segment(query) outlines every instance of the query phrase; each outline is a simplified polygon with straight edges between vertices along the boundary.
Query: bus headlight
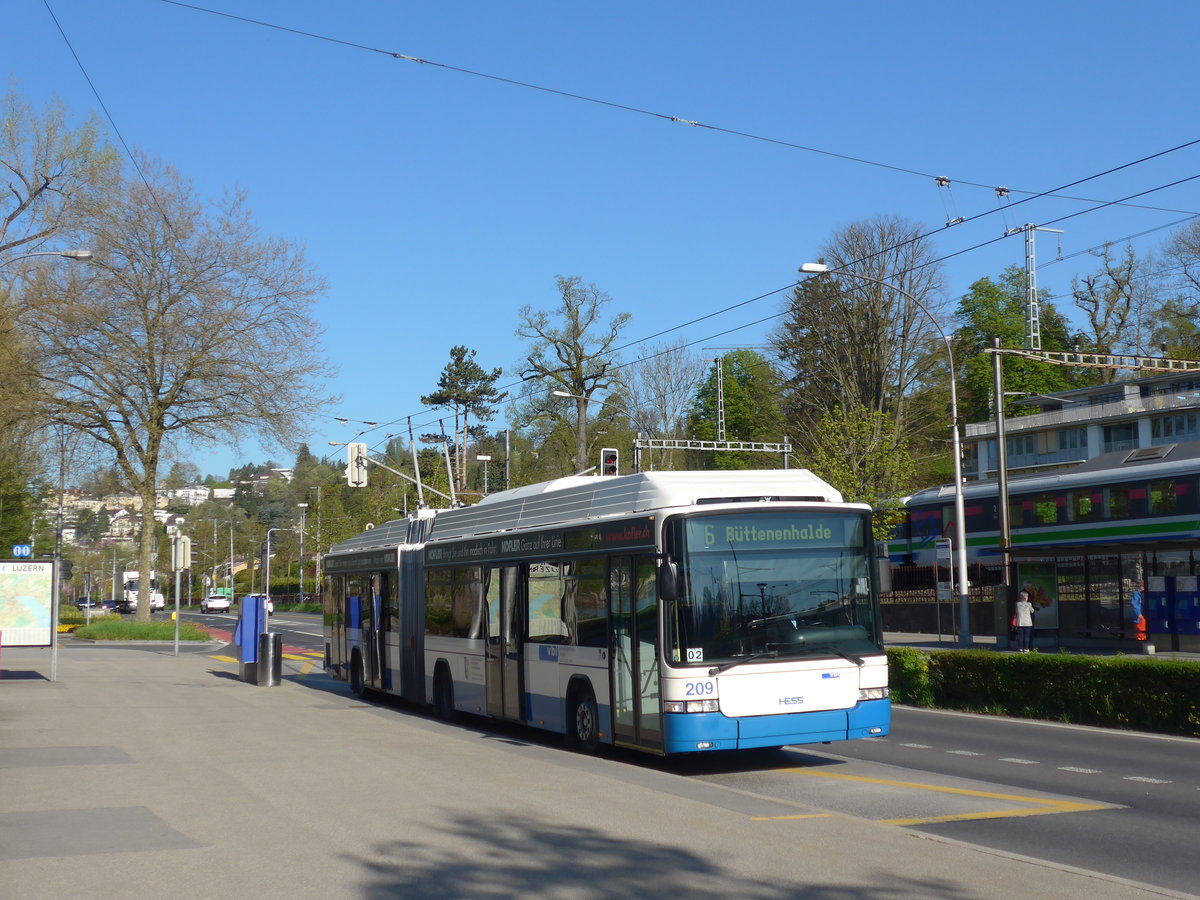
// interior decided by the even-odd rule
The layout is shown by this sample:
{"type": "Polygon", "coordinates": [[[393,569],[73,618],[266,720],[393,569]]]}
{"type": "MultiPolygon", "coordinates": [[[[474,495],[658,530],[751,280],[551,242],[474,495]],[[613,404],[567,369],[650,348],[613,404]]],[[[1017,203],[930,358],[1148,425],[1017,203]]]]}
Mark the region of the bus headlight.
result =
{"type": "Polygon", "coordinates": [[[885,699],[889,698],[890,694],[889,688],[885,687],[878,687],[876,688],[860,688],[859,693],[859,701],[885,699]]]}
{"type": "Polygon", "coordinates": [[[703,700],[675,701],[665,701],[664,706],[664,711],[674,713],[692,713],[715,712],[719,711],[719,702],[715,699],[705,699],[703,700]]]}

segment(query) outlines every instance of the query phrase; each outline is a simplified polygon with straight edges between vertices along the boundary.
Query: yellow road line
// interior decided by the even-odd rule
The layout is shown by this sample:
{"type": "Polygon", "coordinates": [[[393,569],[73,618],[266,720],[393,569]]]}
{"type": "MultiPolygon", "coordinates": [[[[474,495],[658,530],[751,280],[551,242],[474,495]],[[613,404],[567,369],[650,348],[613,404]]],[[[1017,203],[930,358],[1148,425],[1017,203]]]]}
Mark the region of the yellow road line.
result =
{"type": "Polygon", "coordinates": [[[953,795],[1014,802],[1029,805],[1024,808],[1013,810],[1003,810],[918,818],[907,818],[876,820],[882,823],[903,826],[1051,814],[1112,809],[1111,805],[1039,798],[1022,795],[1008,794],[868,777],[801,769],[787,769],[782,771],[793,774],[928,791],[953,795]]]}
{"type": "Polygon", "coordinates": [[[224,662],[230,662],[232,663],[240,661],[237,658],[229,656],[223,655],[210,655],[210,658],[224,662]]]}

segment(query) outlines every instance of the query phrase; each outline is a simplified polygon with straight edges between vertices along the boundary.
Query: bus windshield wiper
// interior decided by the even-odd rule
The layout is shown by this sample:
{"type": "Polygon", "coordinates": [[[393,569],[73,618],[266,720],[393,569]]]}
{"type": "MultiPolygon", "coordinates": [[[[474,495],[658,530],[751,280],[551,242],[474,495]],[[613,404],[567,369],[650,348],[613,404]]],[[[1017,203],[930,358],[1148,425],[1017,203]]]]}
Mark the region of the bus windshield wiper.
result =
{"type": "Polygon", "coordinates": [[[865,665],[865,660],[862,658],[837,648],[830,646],[830,651],[843,658],[854,663],[858,666],[861,667],[865,665]]]}
{"type": "Polygon", "coordinates": [[[756,653],[740,659],[735,659],[709,670],[709,676],[717,675],[734,667],[756,660],[766,658],[777,658],[779,654],[779,650],[767,650],[767,651],[756,653]]]}

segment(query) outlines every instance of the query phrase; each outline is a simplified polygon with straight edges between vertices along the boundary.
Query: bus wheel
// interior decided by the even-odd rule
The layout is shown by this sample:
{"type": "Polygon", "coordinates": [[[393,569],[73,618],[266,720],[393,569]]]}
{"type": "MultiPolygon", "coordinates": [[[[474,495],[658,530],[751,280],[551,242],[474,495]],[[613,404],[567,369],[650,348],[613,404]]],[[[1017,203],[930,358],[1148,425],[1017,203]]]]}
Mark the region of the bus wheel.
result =
{"type": "Polygon", "coordinates": [[[365,678],[363,662],[361,654],[357,650],[353,652],[350,670],[350,681],[352,689],[355,695],[361,698],[365,696],[366,692],[365,678]]]}
{"type": "Polygon", "coordinates": [[[444,665],[439,665],[435,673],[433,693],[433,706],[435,716],[445,721],[452,721],[455,716],[453,685],[447,669],[444,665]]]}
{"type": "Polygon", "coordinates": [[[584,753],[595,753],[599,742],[598,709],[594,695],[590,687],[583,687],[574,692],[570,710],[569,726],[567,735],[570,746],[584,753]]]}

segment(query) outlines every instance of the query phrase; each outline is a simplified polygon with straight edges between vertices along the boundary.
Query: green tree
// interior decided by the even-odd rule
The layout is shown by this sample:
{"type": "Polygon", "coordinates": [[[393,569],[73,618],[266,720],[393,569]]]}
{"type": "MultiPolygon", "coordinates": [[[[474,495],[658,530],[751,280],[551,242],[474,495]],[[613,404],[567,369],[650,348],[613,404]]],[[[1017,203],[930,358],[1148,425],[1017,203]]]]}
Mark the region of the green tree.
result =
{"type": "Polygon", "coordinates": [[[804,466],[839,490],[846,501],[870,504],[874,510],[873,526],[876,540],[887,540],[893,517],[903,508],[903,496],[912,489],[915,468],[907,439],[897,430],[891,417],[882,412],[864,407],[847,407],[839,406],[823,415],[817,426],[804,459],[804,466]]]}
{"type": "Polygon", "coordinates": [[[502,368],[486,370],[476,362],[476,351],[461,345],[454,345],[450,351],[451,359],[444,368],[438,382],[438,389],[432,393],[421,397],[421,402],[429,406],[450,408],[454,413],[454,439],[457,461],[456,482],[458,491],[465,491],[467,484],[468,443],[470,438],[479,436],[484,432],[479,427],[473,431],[469,421],[472,415],[481,426],[495,416],[495,405],[507,397],[507,392],[499,392],[494,385],[503,372],[502,368]]]}
{"type": "MultiPolygon", "coordinates": [[[[993,371],[992,356],[988,352],[995,337],[1003,348],[1022,348],[1028,344],[1026,318],[1027,298],[1024,269],[1016,265],[1006,268],[996,281],[986,277],[975,281],[961,300],[956,311],[961,323],[954,336],[954,352],[960,380],[959,405],[960,417],[966,422],[980,422],[992,418],[993,371]]],[[[1002,360],[1005,392],[1044,394],[1083,386],[1085,375],[1078,370],[1005,354],[1002,360]]],[[[1071,349],[1072,341],[1067,321],[1052,303],[1043,297],[1040,301],[1040,324],[1041,342],[1043,350],[1064,351],[1071,349]]]]}
{"type": "MultiPolygon", "coordinates": [[[[740,349],[725,354],[720,367],[723,398],[718,396],[717,365],[712,367],[708,376],[698,387],[688,418],[690,436],[699,440],[715,441],[719,439],[718,408],[722,399],[724,407],[724,441],[780,443],[784,438],[785,420],[780,403],[781,379],[778,372],[763,355],[754,350],[740,349]]],[[[783,459],[768,453],[741,451],[693,451],[689,453],[689,464],[698,468],[731,469],[769,468],[782,467],[783,459]]]]}

